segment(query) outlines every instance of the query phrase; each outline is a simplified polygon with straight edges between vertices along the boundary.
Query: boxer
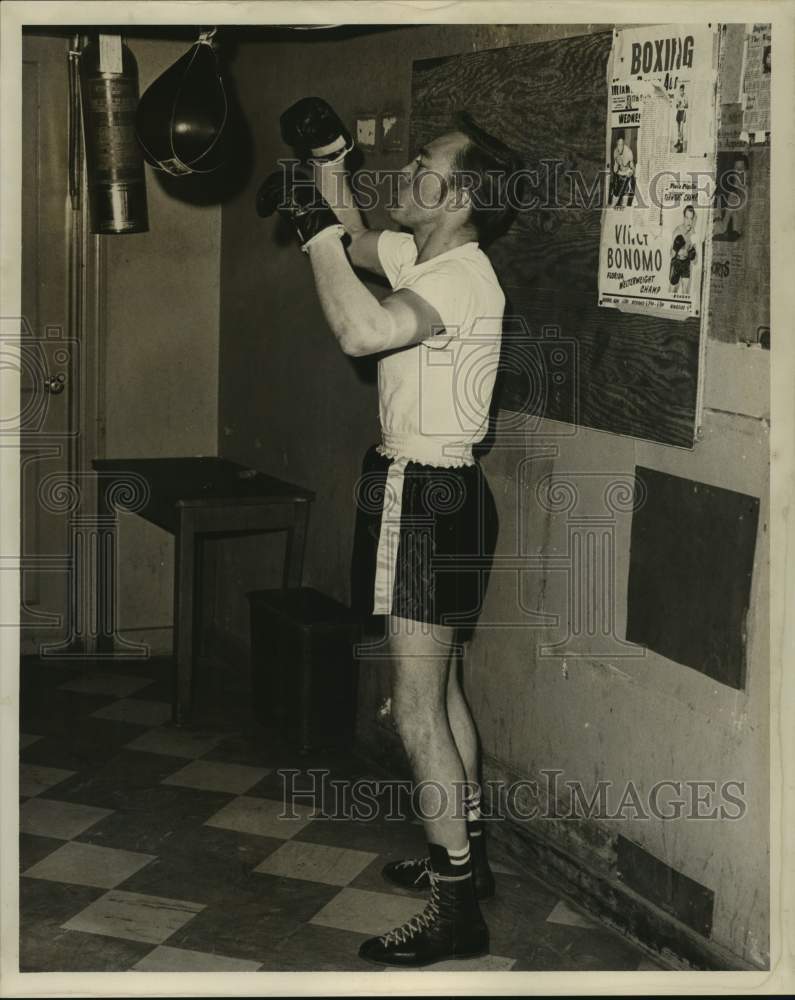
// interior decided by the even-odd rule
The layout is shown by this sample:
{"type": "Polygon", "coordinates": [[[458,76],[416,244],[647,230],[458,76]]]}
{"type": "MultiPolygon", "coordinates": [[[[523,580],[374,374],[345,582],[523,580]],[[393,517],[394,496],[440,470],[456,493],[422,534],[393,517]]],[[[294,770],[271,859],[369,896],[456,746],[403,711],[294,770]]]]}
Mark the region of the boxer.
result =
{"type": "Polygon", "coordinates": [[[323,313],[343,353],[352,356],[378,355],[379,410],[382,440],[366,454],[360,481],[353,561],[357,579],[354,596],[364,593],[368,613],[387,616],[392,660],[392,713],[417,783],[433,782],[437,793],[419,800],[428,847],[427,857],[387,864],[383,876],[401,886],[431,890],[426,908],[402,926],[362,943],[360,956],[382,964],[416,967],[447,959],[473,957],[488,952],[488,931],[477,901],[495,891],[483,844],[477,731],[457,678],[452,646],[471,635],[483,598],[489,558],[496,542],[497,522],[494,501],[473,449],[486,434],[499,353],[505,297],[482,245],[506,231],[516,212],[509,185],[522,168],[517,155],[462,114],[456,128],[429,141],[402,170],[390,218],[409,232],[368,230],[354,201],[344,159],[353,145],[349,133],[326,102],[309,97],[290,108],[281,118],[282,134],[303,162],[300,167],[271,174],[258,193],[258,212],[266,216],[277,210],[293,223],[301,248],[308,256],[323,313]],[[353,269],[363,268],[387,278],[393,292],[379,302],[353,269]]]}
{"type": "Polygon", "coordinates": [[[690,294],[691,266],[695,260],[697,255],[695,244],[696,235],[695,228],[695,207],[691,204],[686,204],[683,210],[683,222],[673,230],[673,240],[671,251],[670,274],[669,279],[671,292],[675,290],[685,295],[690,294]]]}

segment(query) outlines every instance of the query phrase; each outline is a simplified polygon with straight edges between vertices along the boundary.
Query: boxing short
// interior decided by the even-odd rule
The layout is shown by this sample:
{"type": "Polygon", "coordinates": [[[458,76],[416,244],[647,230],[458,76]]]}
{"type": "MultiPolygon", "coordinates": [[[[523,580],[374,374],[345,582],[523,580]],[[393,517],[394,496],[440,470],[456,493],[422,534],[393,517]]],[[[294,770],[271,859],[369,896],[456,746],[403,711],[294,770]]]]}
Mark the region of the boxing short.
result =
{"type": "Polygon", "coordinates": [[[672,285],[677,285],[682,278],[691,278],[691,261],[689,258],[684,260],[675,255],[671,260],[669,279],[672,285]]]}
{"type": "Polygon", "coordinates": [[[479,463],[457,467],[436,467],[381,454],[375,446],[366,453],[356,491],[357,513],[352,562],[352,604],[364,615],[391,615],[419,622],[457,627],[457,641],[467,640],[480,615],[497,537],[498,523],[494,499],[479,463]]]}

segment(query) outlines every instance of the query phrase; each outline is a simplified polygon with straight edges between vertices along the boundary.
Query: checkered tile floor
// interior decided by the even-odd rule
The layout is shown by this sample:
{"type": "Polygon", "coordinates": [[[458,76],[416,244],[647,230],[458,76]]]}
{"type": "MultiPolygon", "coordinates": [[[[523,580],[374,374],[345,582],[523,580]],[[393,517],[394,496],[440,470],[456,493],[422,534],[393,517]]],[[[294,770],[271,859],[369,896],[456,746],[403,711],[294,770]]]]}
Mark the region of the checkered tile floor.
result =
{"type": "MultiPolygon", "coordinates": [[[[323,818],[297,793],[290,818],[282,818],[283,769],[296,770],[295,788],[307,781],[310,768],[329,768],[332,780],[367,776],[354,757],[340,754],[299,755],[240,718],[232,726],[230,706],[214,705],[221,722],[202,728],[176,729],[169,723],[170,669],[166,662],[94,664],[25,661],[21,670],[20,860],[21,864],[20,971],[268,971],[375,970],[356,956],[361,940],[401,923],[421,909],[425,900],[384,883],[379,871],[387,860],[416,855],[425,848],[420,825],[381,818],[369,822],[323,818]]],[[[636,950],[580,915],[534,879],[495,863],[498,893],[481,907],[491,931],[491,954],[481,960],[441,963],[433,970],[631,970],[655,967],[636,950]]]]}

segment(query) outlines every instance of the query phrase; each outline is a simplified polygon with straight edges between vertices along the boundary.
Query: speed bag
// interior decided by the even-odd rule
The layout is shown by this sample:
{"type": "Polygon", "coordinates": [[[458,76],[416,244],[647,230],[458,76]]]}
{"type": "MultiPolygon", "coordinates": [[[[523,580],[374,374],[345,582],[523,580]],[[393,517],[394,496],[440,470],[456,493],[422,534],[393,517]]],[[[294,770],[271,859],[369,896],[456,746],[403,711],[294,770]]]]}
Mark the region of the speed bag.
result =
{"type": "Polygon", "coordinates": [[[175,176],[210,172],[222,165],[225,155],[223,141],[228,119],[228,102],[215,51],[209,38],[200,38],[189,50],[150,85],[140,99],[135,120],[136,133],[145,158],[153,167],[175,176]]]}

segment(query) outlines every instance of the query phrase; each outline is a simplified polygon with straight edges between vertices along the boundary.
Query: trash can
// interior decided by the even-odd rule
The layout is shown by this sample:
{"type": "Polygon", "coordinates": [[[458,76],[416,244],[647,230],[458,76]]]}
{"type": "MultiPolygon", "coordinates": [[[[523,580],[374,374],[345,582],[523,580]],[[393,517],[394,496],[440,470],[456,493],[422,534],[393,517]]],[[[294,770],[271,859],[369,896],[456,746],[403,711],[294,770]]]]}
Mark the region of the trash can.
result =
{"type": "Polygon", "coordinates": [[[305,752],[314,749],[344,747],[354,740],[358,668],[352,649],[360,634],[360,620],[348,607],[312,588],[300,588],[252,591],[248,595],[250,606],[253,709],[257,720],[281,733],[289,743],[305,752]]]}

